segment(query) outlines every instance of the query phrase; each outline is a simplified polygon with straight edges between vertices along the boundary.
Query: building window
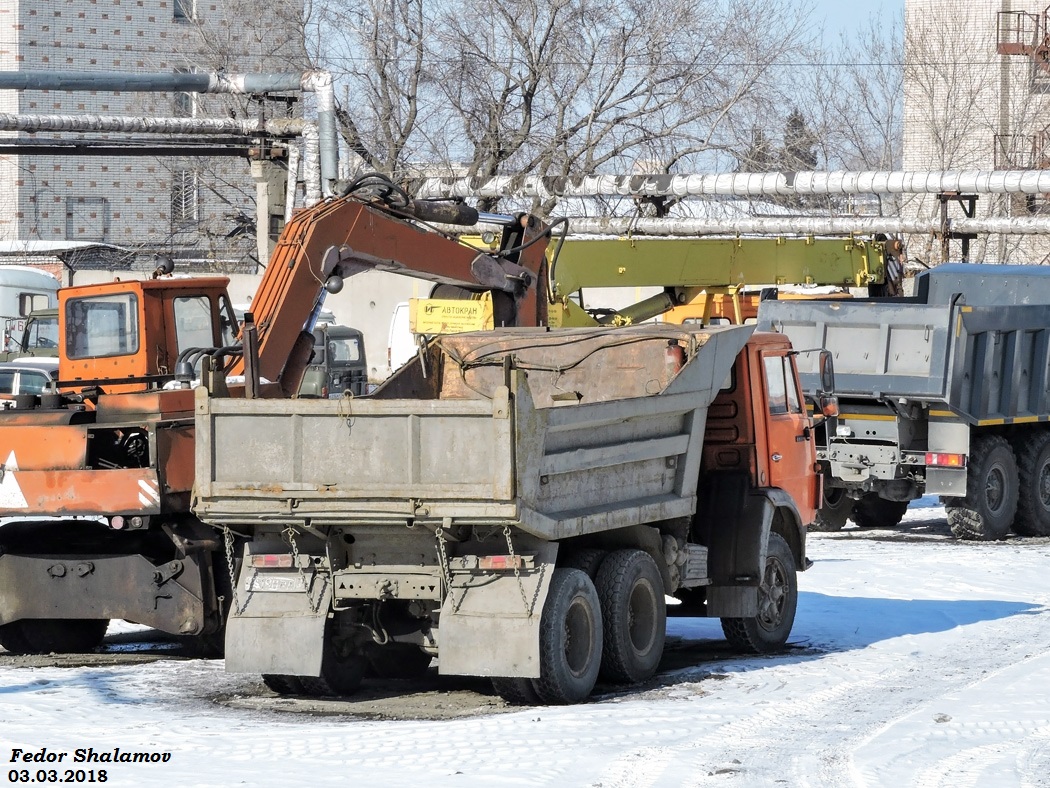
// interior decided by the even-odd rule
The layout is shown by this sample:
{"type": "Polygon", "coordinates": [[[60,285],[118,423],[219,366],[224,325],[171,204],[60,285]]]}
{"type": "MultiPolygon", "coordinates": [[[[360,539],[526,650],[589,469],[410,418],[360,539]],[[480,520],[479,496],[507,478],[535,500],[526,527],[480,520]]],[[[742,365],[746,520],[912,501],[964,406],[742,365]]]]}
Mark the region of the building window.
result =
{"type": "Polygon", "coordinates": [[[65,238],[69,240],[102,242],[107,240],[110,227],[110,212],[107,198],[101,197],[67,197],[65,201],[66,205],[66,219],[65,238]]]}
{"type": "Polygon", "coordinates": [[[186,21],[195,19],[195,0],[173,0],[173,16],[176,21],[186,21]]]}
{"type": "Polygon", "coordinates": [[[171,220],[174,228],[182,228],[195,227],[199,222],[199,181],[198,172],[191,170],[175,170],[172,174],[171,203],[171,220]]]}

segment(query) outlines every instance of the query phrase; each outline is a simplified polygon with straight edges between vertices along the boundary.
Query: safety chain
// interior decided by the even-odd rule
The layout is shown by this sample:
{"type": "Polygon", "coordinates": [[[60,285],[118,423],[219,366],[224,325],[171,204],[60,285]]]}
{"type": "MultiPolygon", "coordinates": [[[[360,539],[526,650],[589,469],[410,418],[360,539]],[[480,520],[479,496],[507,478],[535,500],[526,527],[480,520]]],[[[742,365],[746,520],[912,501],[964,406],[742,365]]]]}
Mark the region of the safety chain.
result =
{"type": "Polygon", "coordinates": [[[517,581],[526,614],[530,619],[532,616],[532,607],[529,602],[525,591],[519,568],[518,563],[515,559],[515,554],[512,542],[511,533],[511,529],[509,525],[505,525],[503,531],[506,540],[510,558],[514,568],[514,576],[517,581]]]}
{"type": "Polygon", "coordinates": [[[304,592],[310,605],[312,612],[317,613],[319,608],[322,595],[320,593],[318,599],[315,603],[310,593],[309,582],[301,565],[299,552],[295,538],[295,530],[293,526],[288,526],[283,533],[290,545],[292,550],[293,560],[302,583],[304,592]]]}
{"type": "Polygon", "coordinates": [[[229,527],[224,525],[223,531],[226,559],[230,581],[231,595],[231,610],[233,614],[239,614],[241,611],[238,605],[237,598],[237,583],[234,562],[234,541],[233,534],[229,527]]]}
{"type": "Polygon", "coordinates": [[[440,568],[450,597],[452,593],[452,575],[446,551],[446,546],[443,527],[439,526],[435,529],[435,534],[438,544],[438,553],[440,568]]]}

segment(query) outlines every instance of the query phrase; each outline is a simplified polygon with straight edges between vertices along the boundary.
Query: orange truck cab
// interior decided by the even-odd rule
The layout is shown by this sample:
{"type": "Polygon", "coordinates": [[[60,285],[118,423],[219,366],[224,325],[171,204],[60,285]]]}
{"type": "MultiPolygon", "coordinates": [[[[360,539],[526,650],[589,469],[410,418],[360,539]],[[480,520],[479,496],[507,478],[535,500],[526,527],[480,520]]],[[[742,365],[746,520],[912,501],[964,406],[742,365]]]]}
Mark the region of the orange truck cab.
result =
{"type": "Polygon", "coordinates": [[[139,392],[155,387],[159,377],[173,376],[178,355],[196,348],[215,348],[233,345],[236,333],[236,321],[226,290],[228,279],[220,277],[158,278],[141,281],[119,281],[60,290],[59,334],[62,338],[60,353],[60,378],[63,388],[80,389],[90,386],[101,386],[107,394],[139,392]]]}

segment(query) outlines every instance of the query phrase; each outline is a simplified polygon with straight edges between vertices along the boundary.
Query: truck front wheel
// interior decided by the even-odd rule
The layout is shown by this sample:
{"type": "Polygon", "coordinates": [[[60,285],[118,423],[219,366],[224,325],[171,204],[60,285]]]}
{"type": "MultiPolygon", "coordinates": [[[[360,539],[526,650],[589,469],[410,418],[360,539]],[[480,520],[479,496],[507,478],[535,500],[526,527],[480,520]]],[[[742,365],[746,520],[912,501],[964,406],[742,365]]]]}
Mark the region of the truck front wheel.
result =
{"type": "Polygon", "coordinates": [[[1013,523],[1018,506],[1018,469],[1015,457],[1009,443],[1002,436],[992,435],[974,439],[970,455],[965,498],[948,498],[946,509],[949,526],[957,538],[971,540],[1000,540],[1007,536],[1013,523]]]}
{"type": "Polygon", "coordinates": [[[841,530],[849,517],[855,501],[841,488],[829,488],[825,486],[820,508],[817,510],[814,522],[809,526],[809,530],[820,532],[835,532],[841,530]]]}
{"type": "Polygon", "coordinates": [[[533,685],[540,701],[547,704],[572,704],[586,699],[595,685],[601,664],[603,632],[600,603],[593,582],[582,570],[559,568],[554,571],[541,619],[540,630],[540,678],[533,680],[533,685]]]}
{"type": "Polygon", "coordinates": [[[899,525],[908,507],[908,501],[893,501],[882,498],[876,493],[868,493],[855,502],[850,516],[859,528],[865,529],[876,528],[893,528],[899,525]]]}
{"type": "Polygon", "coordinates": [[[0,645],[12,653],[34,654],[59,653],[81,653],[95,651],[102,643],[109,624],[109,619],[23,619],[0,626],[0,645]]]}
{"type": "Polygon", "coordinates": [[[769,536],[766,562],[759,590],[759,612],[755,618],[721,618],[721,624],[725,635],[730,644],[738,650],[753,653],[770,653],[780,650],[787,641],[792,628],[797,606],[798,591],[795,559],[785,539],[774,531],[769,536]]]}
{"type": "Polygon", "coordinates": [[[1019,494],[1017,514],[1013,524],[1013,530],[1018,534],[1024,536],[1050,536],[1050,433],[1043,431],[1033,433],[1020,443],[1017,454],[1018,462],[1019,494]]]}
{"type": "Polygon", "coordinates": [[[663,581],[658,568],[650,555],[642,550],[626,549],[610,553],[600,565],[595,583],[601,607],[604,634],[600,675],[606,680],[616,683],[636,683],[648,680],[656,671],[663,652],[666,627],[666,613],[663,581]]]}

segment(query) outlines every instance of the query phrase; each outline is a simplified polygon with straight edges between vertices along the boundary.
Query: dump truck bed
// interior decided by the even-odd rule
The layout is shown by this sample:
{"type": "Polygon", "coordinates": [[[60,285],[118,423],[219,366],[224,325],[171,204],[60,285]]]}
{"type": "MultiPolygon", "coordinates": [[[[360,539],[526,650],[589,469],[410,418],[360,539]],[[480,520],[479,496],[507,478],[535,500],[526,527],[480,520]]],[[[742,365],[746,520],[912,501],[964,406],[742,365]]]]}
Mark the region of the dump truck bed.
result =
{"type": "MultiPolygon", "coordinates": [[[[1012,288],[1007,275],[993,277],[984,271],[1000,266],[952,266],[921,282],[919,296],[908,299],[863,299],[836,301],[766,301],[760,306],[759,327],[785,333],[797,349],[823,347],[833,352],[836,392],[840,398],[913,401],[947,407],[972,424],[992,419],[1036,418],[1050,414],[1047,373],[1050,360],[1050,281],[1044,276],[1026,277],[1015,272],[1012,288]],[[1043,299],[1042,290],[1047,290],[1047,304],[1033,303],[1043,299]]],[[[814,354],[800,354],[797,364],[805,391],[816,392],[818,383],[814,354]]]]}
{"type": "Polygon", "coordinates": [[[197,483],[195,511],[206,522],[244,527],[262,523],[328,525],[406,522],[514,525],[542,538],[555,539],[687,515],[693,513],[707,408],[725,381],[754,327],[696,329],[651,325],[600,331],[515,329],[450,336],[433,341],[423,357],[406,366],[370,397],[335,400],[255,400],[211,398],[201,389],[197,397],[197,483]],[[688,362],[677,371],[666,362],[668,341],[676,341],[687,349],[688,362]]]}

